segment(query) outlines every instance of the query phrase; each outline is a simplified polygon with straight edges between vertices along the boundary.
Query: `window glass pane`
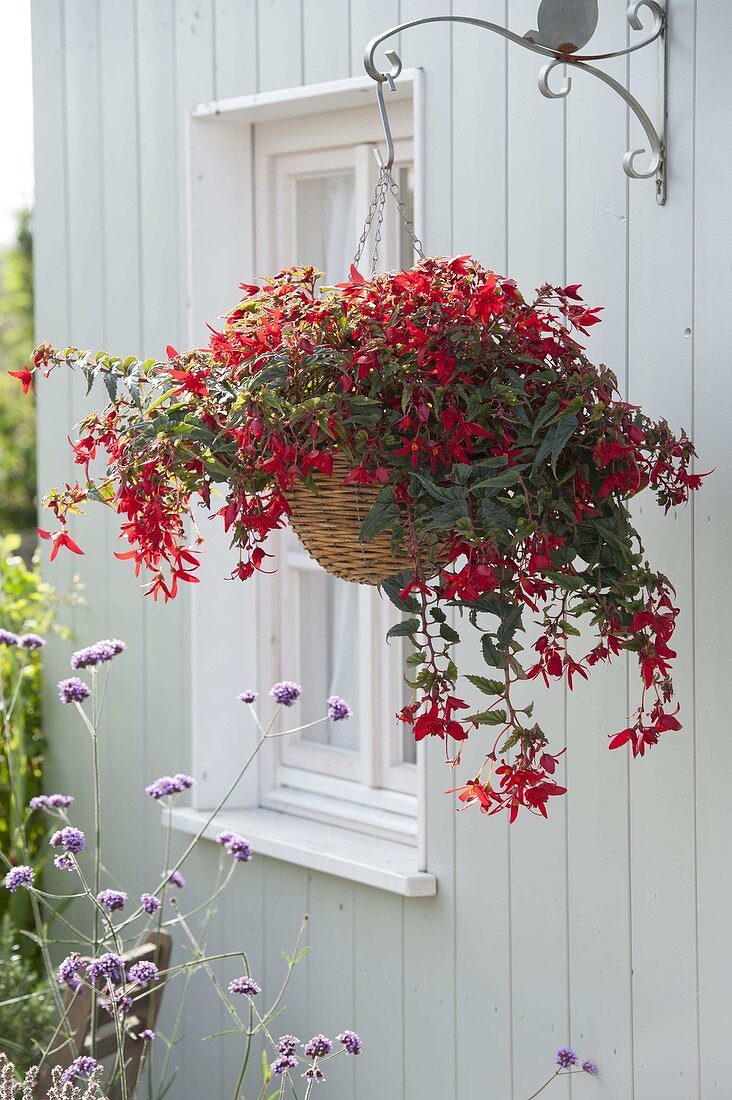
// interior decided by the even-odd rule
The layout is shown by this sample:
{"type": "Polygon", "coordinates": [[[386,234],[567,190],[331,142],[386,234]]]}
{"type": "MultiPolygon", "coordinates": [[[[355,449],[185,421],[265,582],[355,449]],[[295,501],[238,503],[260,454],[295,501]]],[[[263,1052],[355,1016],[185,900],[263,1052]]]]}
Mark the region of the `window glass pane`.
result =
{"type": "MultiPolygon", "coordinates": [[[[404,763],[416,764],[416,744],[414,738],[413,727],[405,723],[398,722],[398,735],[400,739],[402,759],[404,763]]],[[[402,638],[399,655],[402,672],[406,671],[413,680],[416,670],[412,668],[408,669],[405,662],[408,656],[415,651],[411,641],[407,638],[402,638]]],[[[406,684],[402,674],[402,692],[401,697],[403,707],[413,702],[414,690],[406,684]]]]}
{"type": "Polygon", "coordinates": [[[323,176],[301,177],[295,180],[295,241],[297,262],[315,266],[325,273],[327,282],[331,283],[347,278],[355,244],[355,179],[353,171],[323,176]]]}
{"type": "MultiPolygon", "coordinates": [[[[359,673],[358,649],[359,633],[358,587],[324,573],[303,569],[299,575],[300,603],[299,648],[304,692],[298,721],[305,723],[315,720],[325,712],[325,700],[330,695],[341,695],[355,711],[351,719],[323,724],[302,732],[303,739],[357,752],[359,745],[359,673]]],[[[334,174],[300,177],[295,180],[295,241],[297,262],[315,265],[325,273],[326,283],[340,281],[348,276],[355,240],[355,175],[351,171],[334,174]]]]}
{"type": "Polygon", "coordinates": [[[352,719],[323,723],[301,733],[304,740],[355,751],[359,748],[359,694],[358,655],[359,627],[358,586],[338,580],[321,571],[307,569],[299,571],[299,647],[303,694],[299,719],[303,723],[318,720],[325,712],[325,701],[331,695],[338,695],[346,699],[354,711],[352,719]]]}

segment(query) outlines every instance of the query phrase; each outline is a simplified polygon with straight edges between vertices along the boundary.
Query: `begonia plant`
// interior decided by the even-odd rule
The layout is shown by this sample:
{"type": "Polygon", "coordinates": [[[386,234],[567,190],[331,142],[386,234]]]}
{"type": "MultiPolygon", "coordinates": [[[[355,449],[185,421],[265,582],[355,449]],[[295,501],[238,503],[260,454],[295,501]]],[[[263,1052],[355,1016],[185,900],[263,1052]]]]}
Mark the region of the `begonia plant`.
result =
{"type": "Polygon", "coordinates": [[[548,799],[565,792],[555,778],[561,750],[553,751],[530,703],[515,698],[526,683],[586,679],[593,667],[629,650],[637,656],[641,678],[639,707],[608,743],[642,756],[666,731],[680,729],[670,676],[677,609],[671,582],[648,563],[629,511],[629,501],[648,488],[665,511],[684,502],[701,484],[690,439],[622,399],[612,370],[590,363],[581,342],[601,312],[584,304],[577,286],[543,286],[533,301],[526,301],[513,282],[464,257],[423,259],[413,270],[363,277],[353,268],[349,282],[323,289],[313,268],[290,268],[256,286],[243,285],[244,296],[204,348],[180,354],[170,347],[165,363],[41,346],[21,380],[28,389],[36,375],[64,365],[81,368],[91,386],[98,377],[108,389],[108,407],[84,417],[72,449],[85,477],[50,494],[47,500],[60,525],[42,533],[56,554],[61,545],[79,553],[66,521],[89,500],[101,501],[122,516],[123,556],[149,574],[152,597],[174,598],[181,582],[196,582],[201,538],[190,523],[199,505],[216,511],[232,540],[234,576],[245,580],[268,565],[266,538],[288,521],[290,493],[299,485],[317,492],[319,481],[347,463],[344,484],[379,488],[359,535],[364,542],[389,532],[394,552],[411,561],[410,569],[381,583],[404,617],[389,633],[411,638],[408,679],[416,694],[399,715],[418,739],[440,737],[453,765],[471,729],[490,727],[485,764],[478,776],[458,790],[461,803],[515,818],[522,806],[546,816],[548,799]],[[478,631],[488,675],[473,666],[458,669],[462,625],[478,631]],[[470,710],[457,686],[461,672],[485,698],[485,706],[470,710]],[[537,633],[524,645],[526,615],[536,621],[537,633]],[[588,645],[577,627],[584,620],[595,634],[588,645]],[[89,468],[102,458],[100,474],[89,468]]]}

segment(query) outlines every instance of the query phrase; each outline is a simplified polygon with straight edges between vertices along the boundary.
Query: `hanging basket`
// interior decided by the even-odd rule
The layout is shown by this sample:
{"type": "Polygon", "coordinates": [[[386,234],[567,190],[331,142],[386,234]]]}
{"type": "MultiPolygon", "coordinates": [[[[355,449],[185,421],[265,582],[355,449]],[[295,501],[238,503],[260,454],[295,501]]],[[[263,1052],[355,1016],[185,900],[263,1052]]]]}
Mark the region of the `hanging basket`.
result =
{"type": "Polygon", "coordinates": [[[301,483],[288,494],[288,501],[292,510],[291,525],[312,558],[328,572],[343,580],[376,586],[388,577],[413,569],[413,563],[406,554],[395,556],[391,549],[391,532],[386,532],[365,543],[359,541],[361,526],[381,490],[381,486],[344,485],[343,480],[351,469],[345,458],[335,457],[332,475],[314,474],[315,491],[301,483]]]}

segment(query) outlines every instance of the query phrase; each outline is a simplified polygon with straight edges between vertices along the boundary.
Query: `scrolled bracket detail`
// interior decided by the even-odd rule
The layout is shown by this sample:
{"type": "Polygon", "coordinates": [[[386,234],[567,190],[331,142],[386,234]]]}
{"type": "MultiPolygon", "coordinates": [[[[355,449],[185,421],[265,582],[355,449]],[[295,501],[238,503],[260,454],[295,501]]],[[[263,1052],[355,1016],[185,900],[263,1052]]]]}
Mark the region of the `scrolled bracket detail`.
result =
{"type": "Polygon", "coordinates": [[[597,54],[581,53],[571,42],[585,42],[591,34],[593,25],[583,39],[572,38],[571,7],[561,8],[562,0],[542,0],[539,12],[539,31],[521,36],[495,23],[468,16],[436,16],[413,20],[394,27],[374,37],[365,49],[364,62],[365,71],[376,82],[377,98],[387,146],[386,162],[379,156],[380,163],[392,166],[394,150],[384,94],[385,86],[393,90],[395,81],[402,71],[402,59],[394,48],[384,51],[391,68],[383,70],[376,65],[376,50],[390,38],[414,27],[437,23],[454,23],[478,27],[496,34],[508,41],[548,59],[539,73],[538,84],[540,93],[551,100],[566,99],[573,87],[572,76],[567,73],[561,86],[552,88],[551,77],[559,66],[585,72],[602,82],[619,96],[640,124],[646,137],[644,148],[632,148],[624,155],[623,168],[629,178],[636,180],[655,178],[657,202],[662,205],[666,200],[666,144],[668,12],[657,0],[632,0],[627,10],[627,21],[632,31],[642,32],[643,37],[628,44],[624,49],[597,54]],[[629,56],[655,44],[658,49],[659,108],[657,125],[635,96],[620,82],[598,67],[597,62],[629,56]],[[643,17],[647,12],[653,23],[646,29],[643,17]],[[649,158],[645,166],[640,162],[643,157],[649,158]]]}

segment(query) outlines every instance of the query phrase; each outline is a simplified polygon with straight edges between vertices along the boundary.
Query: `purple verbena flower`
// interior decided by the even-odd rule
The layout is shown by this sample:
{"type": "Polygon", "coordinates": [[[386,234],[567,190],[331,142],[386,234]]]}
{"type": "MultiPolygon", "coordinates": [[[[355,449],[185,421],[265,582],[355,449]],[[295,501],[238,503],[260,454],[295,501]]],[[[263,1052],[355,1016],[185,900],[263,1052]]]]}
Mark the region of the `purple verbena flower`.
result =
{"type": "Polygon", "coordinates": [[[251,997],[261,993],[261,988],[255,980],[247,976],[243,976],[233,980],[229,983],[228,990],[231,995],[245,995],[251,997]]]}
{"type": "Polygon", "coordinates": [[[333,1042],[323,1034],[319,1034],[310,1039],[307,1043],[303,1045],[303,1049],[306,1056],[312,1058],[323,1057],[331,1053],[333,1048],[333,1042]]]}
{"type": "Polygon", "coordinates": [[[284,681],[275,684],[271,689],[269,695],[279,704],[288,707],[292,706],[299,698],[302,690],[300,686],[293,682],[284,681]]]}
{"type": "Polygon", "coordinates": [[[161,907],[162,903],[158,897],[147,892],[140,895],[140,903],[143,909],[147,914],[152,915],[158,911],[161,907]]]}
{"type": "Polygon", "coordinates": [[[54,866],[58,869],[63,871],[70,870],[75,870],[75,863],[72,855],[65,853],[54,856],[53,860],[54,866]]]}
{"type": "Polygon", "coordinates": [[[41,810],[64,809],[69,808],[74,802],[74,797],[61,794],[53,794],[49,795],[41,795],[33,797],[30,801],[29,806],[31,810],[41,810]]]}
{"type": "Polygon", "coordinates": [[[91,690],[88,685],[77,677],[73,677],[59,682],[58,687],[59,697],[62,703],[67,704],[76,702],[81,703],[90,696],[91,690]]]}
{"type": "Polygon", "coordinates": [[[127,973],[127,977],[130,982],[135,982],[144,988],[157,979],[159,975],[159,969],[155,964],[147,960],[142,960],[132,964],[127,973]]]}
{"type": "Polygon", "coordinates": [[[346,1030],[336,1037],[337,1041],[343,1045],[347,1054],[354,1055],[359,1055],[363,1050],[363,1043],[360,1037],[352,1030],[346,1030]]]}
{"type": "Polygon", "coordinates": [[[299,1038],[289,1034],[280,1036],[276,1045],[276,1049],[278,1053],[284,1056],[289,1056],[294,1055],[297,1048],[300,1042],[299,1038]]]}
{"type": "Polygon", "coordinates": [[[325,1082],[325,1077],[322,1071],[316,1066],[312,1066],[306,1070],[306,1072],[301,1076],[310,1081],[321,1083],[325,1082]]]}
{"type": "Polygon", "coordinates": [[[18,646],[27,650],[32,651],[37,650],[45,646],[46,642],[44,638],[34,633],[28,633],[19,637],[17,642],[18,646]]]}
{"type": "Polygon", "coordinates": [[[281,1055],[279,1058],[270,1064],[270,1068],[273,1074],[277,1076],[281,1076],[291,1068],[296,1068],[299,1064],[298,1060],[294,1055],[281,1055]]]}
{"type": "Polygon", "coordinates": [[[258,692],[251,690],[246,690],[237,696],[238,700],[246,704],[252,704],[258,699],[258,692]]]}
{"type": "Polygon", "coordinates": [[[183,773],[178,773],[174,776],[162,776],[157,779],[151,784],[145,788],[145,792],[154,799],[157,800],[182,792],[191,788],[195,785],[195,780],[190,776],[183,773]]]}
{"type": "Polygon", "coordinates": [[[596,1076],[598,1072],[596,1064],[590,1060],[585,1060],[582,1064],[582,1070],[591,1076],[596,1076]]]}
{"type": "Polygon", "coordinates": [[[121,957],[114,953],[109,952],[101,955],[87,964],[87,974],[92,982],[96,982],[101,978],[105,978],[111,983],[118,983],[122,980],[124,973],[124,966],[121,957]]]}
{"type": "Polygon", "coordinates": [[[576,1065],[578,1060],[576,1053],[569,1048],[562,1048],[557,1051],[556,1058],[556,1064],[562,1069],[568,1069],[576,1065]]]}
{"type": "Polygon", "coordinates": [[[105,889],[98,894],[96,899],[100,906],[110,912],[117,911],[123,909],[128,900],[128,896],[126,892],[112,889],[105,889]]]}
{"type": "Polygon", "coordinates": [[[327,701],[328,717],[334,721],[338,721],[350,718],[354,714],[348,703],[343,699],[337,696],[330,696],[327,701]]]}
{"type": "Polygon", "coordinates": [[[155,1040],[156,1036],[155,1032],[151,1029],[147,1028],[138,1033],[138,1039],[149,1042],[155,1040]]]}
{"type": "Polygon", "coordinates": [[[234,856],[235,860],[239,862],[250,862],[252,859],[252,848],[248,841],[239,835],[229,831],[221,832],[217,837],[217,842],[223,846],[229,855],[234,856]]]}
{"type": "Polygon", "coordinates": [[[0,645],[6,645],[4,646],[14,647],[18,645],[19,641],[18,635],[13,632],[0,628],[0,645]]]}
{"type": "Polygon", "coordinates": [[[116,639],[104,639],[73,653],[70,662],[72,669],[77,670],[96,666],[111,660],[126,649],[126,643],[116,639]]]}
{"type": "Polygon", "coordinates": [[[52,847],[60,847],[69,853],[79,853],[85,849],[85,837],[83,832],[71,826],[66,827],[57,831],[51,836],[50,843],[52,847]]]}
{"type": "Polygon", "coordinates": [[[78,976],[78,972],[81,968],[83,964],[83,959],[79,953],[73,952],[64,959],[60,964],[57,971],[58,982],[67,986],[70,990],[74,991],[81,986],[81,981],[78,976]]]}
{"type": "Polygon", "coordinates": [[[170,869],[161,873],[161,878],[164,879],[173,886],[179,889],[185,888],[187,884],[185,879],[179,871],[170,869]]]}
{"type": "Polygon", "coordinates": [[[96,1068],[98,1063],[92,1056],[81,1055],[74,1060],[62,1074],[62,1079],[63,1083],[71,1081],[77,1077],[89,1077],[96,1068]]]}
{"type": "Polygon", "coordinates": [[[14,893],[21,887],[28,888],[34,886],[35,872],[32,867],[25,865],[18,865],[10,869],[4,877],[3,884],[9,892],[14,893]]]}

